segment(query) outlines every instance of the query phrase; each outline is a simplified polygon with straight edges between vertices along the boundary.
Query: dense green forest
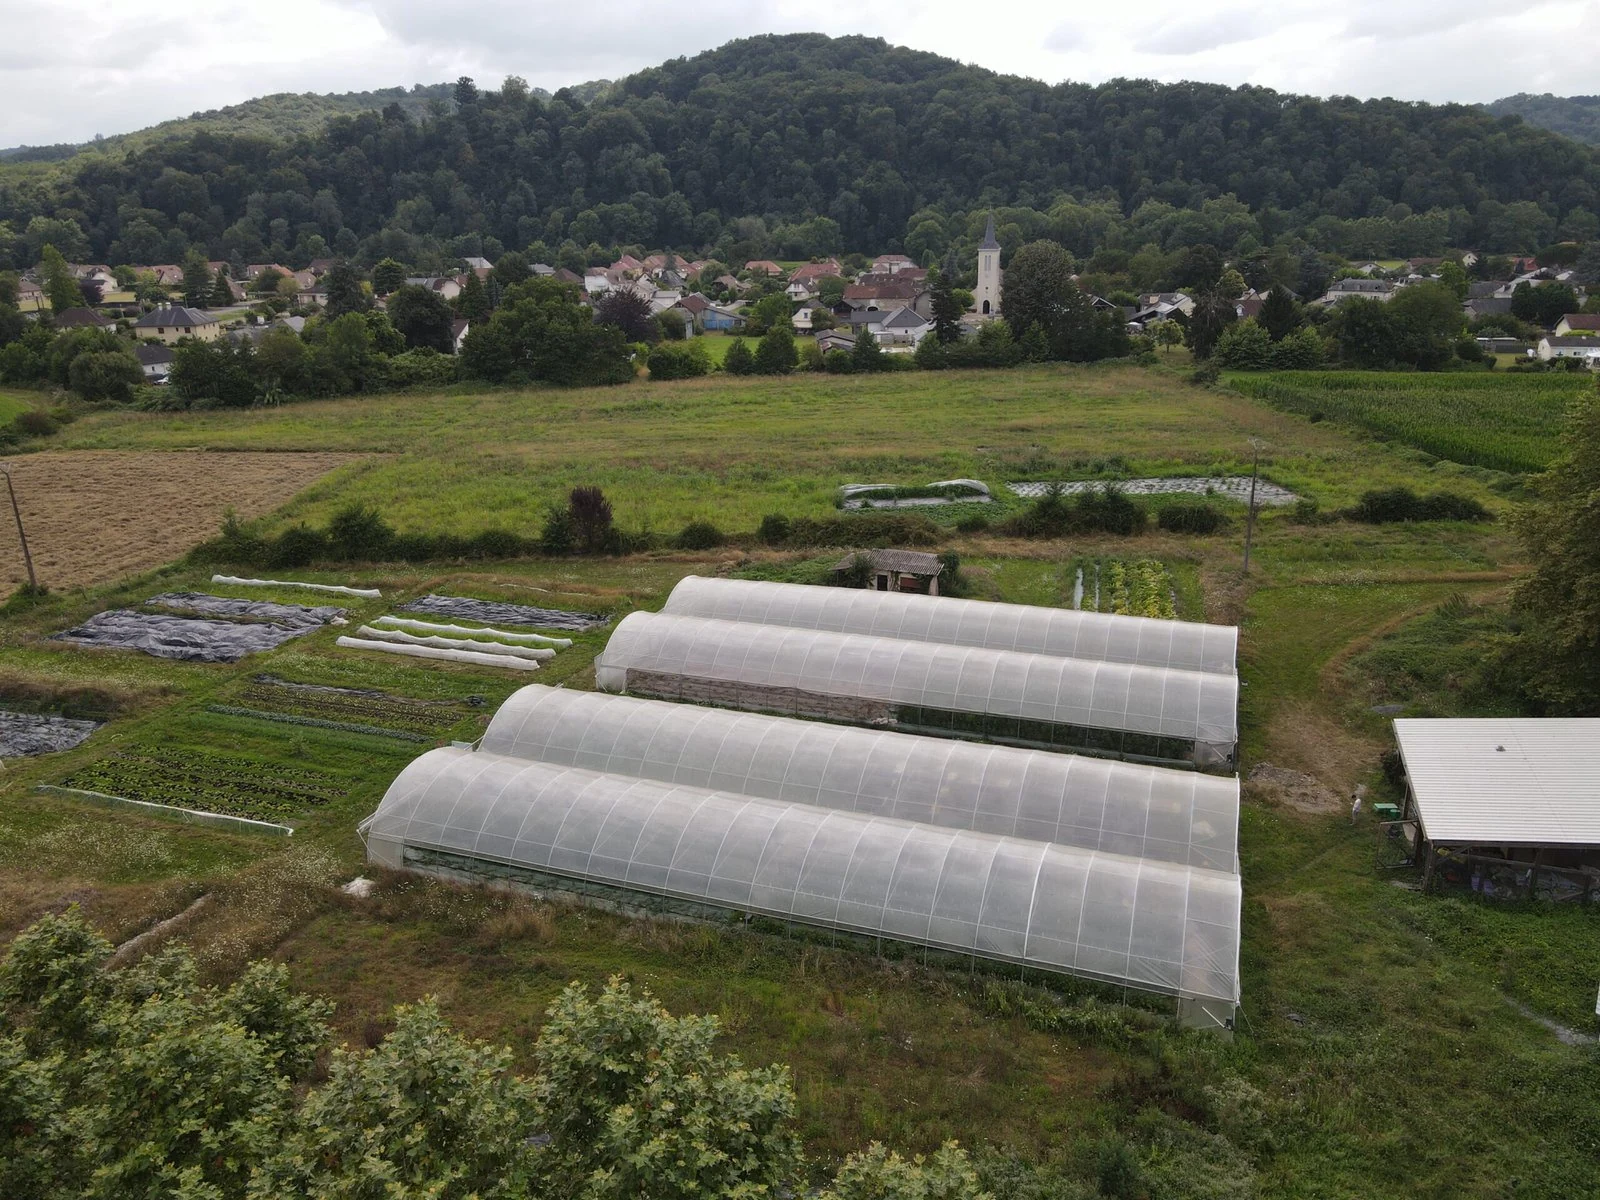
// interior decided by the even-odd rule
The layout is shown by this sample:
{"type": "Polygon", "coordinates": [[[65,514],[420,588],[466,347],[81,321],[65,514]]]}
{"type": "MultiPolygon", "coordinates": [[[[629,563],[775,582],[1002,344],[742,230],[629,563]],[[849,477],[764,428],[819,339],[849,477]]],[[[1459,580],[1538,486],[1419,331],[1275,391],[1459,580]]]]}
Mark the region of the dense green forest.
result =
{"type": "Polygon", "coordinates": [[[1491,102],[1483,107],[1495,116],[1520,116],[1528,123],[1592,145],[1600,145],[1600,95],[1560,97],[1547,93],[1542,94],[1521,93],[1491,102]]]}
{"type": "Polygon", "coordinates": [[[446,257],[528,248],[580,258],[623,244],[715,251],[723,259],[899,249],[926,261],[971,249],[987,209],[998,209],[1003,244],[1050,236],[1077,254],[1206,243],[1242,255],[1301,239],[1318,249],[1350,254],[1427,254],[1462,245],[1507,252],[1600,233],[1600,153],[1511,117],[1498,118],[1474,107],[1287,96],[1262,88],[1122,80],[1050,86],[865,38],[794,35],[751,38],[622,79],[587,102],[567,90],[544,98],[515,78],[493,91],[459,81],[451,100],[414,115],[396,101],[381,111],[334,117],[314,132],[281,137],[206,129],[118,152],[84,153],[60,163],[0,164],[0,252],[11,265],[31,265],[46,242],[78,261],[177,262],[193,248],[215,259],[301,261],[328,253],[425,265],[446,257]]]}

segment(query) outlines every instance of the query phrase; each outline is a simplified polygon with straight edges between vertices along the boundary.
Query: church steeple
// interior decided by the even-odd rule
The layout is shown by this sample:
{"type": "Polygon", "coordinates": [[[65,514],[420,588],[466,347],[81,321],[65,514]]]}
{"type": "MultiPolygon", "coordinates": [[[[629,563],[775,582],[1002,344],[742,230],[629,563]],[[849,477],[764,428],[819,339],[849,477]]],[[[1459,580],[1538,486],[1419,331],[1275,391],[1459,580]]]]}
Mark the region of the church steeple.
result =
{"type": "Polygon", "coordinates": [[[997,251],[1001,248],[996,238],[993,213],[990,213],[988,217],[983,241],[977,249],[981,250],[992,250],[997,251]]]}
{"type": "Polygon", "coordinates": [[[993,213],[989,213],[984,238],[977,251],[977,279],[974,295],[975,310],[982,317],[993,317],[999,314],[1001,297],[1002,275],[999,265],[1000,245],[996,237],[993,213]]]}

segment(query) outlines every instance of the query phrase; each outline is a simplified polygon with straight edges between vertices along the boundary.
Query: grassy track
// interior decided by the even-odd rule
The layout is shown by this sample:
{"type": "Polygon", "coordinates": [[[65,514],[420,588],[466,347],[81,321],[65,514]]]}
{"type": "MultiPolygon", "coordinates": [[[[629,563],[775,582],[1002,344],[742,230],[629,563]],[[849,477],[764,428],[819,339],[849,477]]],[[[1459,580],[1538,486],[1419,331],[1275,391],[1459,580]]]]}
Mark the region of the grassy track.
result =
{"type": "Polygon", "coordinates": [[[1282,372],[1231,376],[1232,387],[1280,409],[1319,419],[1323,417],[1410,445],[1432,455],[1466,465],[1516,472],[1543,470],[1555,455],[1566,411],[1572,400],[1592,388],[1592,381],[1583,374],[1391,374],[1364,372],[1282,372]]]}
{"type": "MultiPolygon", "coordinates": [[[[1365,488],[1426,478],[1413,460],[1375,449],[1330,426],[1276,411],[1225,389],[1196,389],[1174,373],[1117,367],[1044,367],[1008,372],[897,373],[868,379],[804,376],[769,382],[722,378],[588,390],[390,396],[301,404],[279,410],[177,414],[104,413],[79,420],[56,443],[68,448],[282,450],[367,450],[388,456],[335,474],[287,508],[285,518],[319,520],[350,500],[377,504],[400,530],[473,533],[489,527],[536,528],[546,506],[576,484],[602,485],[624,526],[674,532],[692,519],[709,518],[726,531],[750,531],[771,511],[795,517],[829,515],[837,486],[852,482],[922,484],[938,479],[976,476],[998,489],[1005,481],[1094,475],[1108,468],[1152,475],[1247,471],[1250,436],[1267,440],[1266,474],[1331,506],[1350,502],[1365,488]]],[[[1443,470],[1436,473],[1460,490],[1490,495],[1443,470]]]]}

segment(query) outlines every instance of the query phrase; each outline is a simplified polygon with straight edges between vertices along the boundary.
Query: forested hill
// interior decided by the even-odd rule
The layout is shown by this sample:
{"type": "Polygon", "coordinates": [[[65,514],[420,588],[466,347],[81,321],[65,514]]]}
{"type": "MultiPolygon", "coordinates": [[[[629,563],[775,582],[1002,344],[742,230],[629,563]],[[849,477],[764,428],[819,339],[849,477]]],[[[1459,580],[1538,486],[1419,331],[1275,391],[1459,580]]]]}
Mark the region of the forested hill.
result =
{"type": "Polygon", "coordinates": [[[1600,95],[1560,97],[1548,93],[1540,94],[1520,93],[1493,102],[1483,107],[1496,116],[1516,115],[1533,125],[1559,133],[1591,145],[1600,145],[1600,95]]]}
{"type": "Polygon", "coordinates": [[[923,259],[971,248],[986,209],[999,209],[1002,242],[1052,235],[1077,253],[1209,242],[1231,254],[1303,237],[1316,247],[1353,254],[1436,254],[1449,245],[1527,251],[1560,237],[1594,237],[1600,205],[1600,155],[1570,140],[1473,107],[1293,97],[1260,88],[1133,81],[1047,86],[870,39],[796,35],[751,38],[622,79],[587,106],[567,92],[543,99],[516,79],[495,91],[458,84],[452,109],[412,116],[399,106],[333,119],[317,131],[278,141],[206,130],[117,154],[83,154],[60,164],[0,164],[0,212],[12,265],[31,264],[46,240],[73,259],[172,263],[194,248],[215,259],[299,261],[332,252],[424,264],[444,256],[527,248],[570,259],[620,244],[716,251],[721,258],[901,249],[923,259]]]}

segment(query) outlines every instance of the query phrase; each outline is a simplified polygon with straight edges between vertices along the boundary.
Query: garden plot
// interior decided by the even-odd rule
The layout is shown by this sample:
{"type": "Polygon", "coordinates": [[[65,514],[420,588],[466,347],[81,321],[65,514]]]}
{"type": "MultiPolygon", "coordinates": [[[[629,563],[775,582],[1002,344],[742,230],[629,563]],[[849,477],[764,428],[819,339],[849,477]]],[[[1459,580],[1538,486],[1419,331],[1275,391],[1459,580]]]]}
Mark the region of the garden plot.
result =
{"type": "Polygon", "coordinates": [[[345,609],[332,606],[309,606],[231,598],[192,592],[172,592],[154,596],[145,602],[148,606],[228,620],[259,621],[309,629],[328,623],[343,623],[345,609]]]}
{"type": "MultiPolygon", "coordinates": [[[[1012,482],[1005,486],[1017,496],[1027,499],[1041,498],[1057,487],[1062,494],[1074,494],[1110,486],[1128,495],[1156,495],[1173,494],[1203,497],[1210,495],[1243,503],[1249,503],[1252,479],[1246,476],[1222,477],[1183,477],[1051,482],[1012,482]]],[[[1256,483],[1256,504],[1263,507],[1279,507],[1293,504],[1300,497],[1279,485],[1258,479],[1256,483]]]]}
{"type": "Polygon", "coordinates": [[[991,503],[992,497],[986,484],[974,479],[956,479],[919,486],[906,486],[886,484],[850,484],[840,488],[840,507],[846,510],[913,508],[969,503],[991,503]]]}
{"type": "Polygon", "coordinates": [[[1174,583],[1164,564],[1157,560],[1126,560],[1080,558],[1069,565],[1069,577],[1073,580],[1072,607],[1080,610],[1167,619],[1176,618],[1176,608],[1174,583]]]}
{"type": "Polygon", "coordinates": [[[48,714],[32,714],[0,710],[0,758],[29,756],[72,749],[81,743],[99,726],[98,722],[74,719],[48,714]]]}
{"type": "Polygon", "coordinates": [[[469,620],[487,624],[510,624],[582,632],[609,624],[610,617],[587,612],[544,608],[458,597],[431,594],[398,607],[402,611],[429,614],[435,616],[469,620]]]}
{"type": "Polygon", "coordinates": [[[268,623],[247,623],[149,614],[128,610],[111,610],[97,614],[80,625],[54,636],[53,640],[95,648],[132,649],[160,658],[216,663],[236,661],[252,653],[269,650],[312,631],[317,626],[291,626],[268,623]]]}
{"type": "Polygon", "coordinates": [[[342,798],[347,790],[343,781],[317,770],[225,756],[186,747],[181,749],[149,748],[112,755],[80,769],[63,781],[65,787],[158,805],[272,821],[277,821],[342,798]]]}
{"type": "MultiPolygon", "coordinates": [[[[171,562],[214,533],[229,507],[245,520],[273,511],[329,471],[366,456],[328,453],[78,451],[28,454],[9,460],[39,582],[55,590],[109,582],[171,562]]],[[[16,587],[28,579],[15,536],[0,539],[0,588],[16,587]]]]}
{"type": "Polygon", "coordinates": [[[356,732],[375,731],[416,741],[427,741],[441,737],[468,714],[460,705],[450,701],[429,701],[393,696],[378,691],[289,682],[269,678],[256,678],[229,696],[226,704],[213,706],[213,710],[229,714],[356,732]]]}

